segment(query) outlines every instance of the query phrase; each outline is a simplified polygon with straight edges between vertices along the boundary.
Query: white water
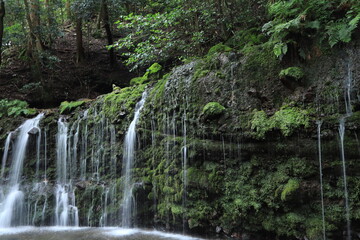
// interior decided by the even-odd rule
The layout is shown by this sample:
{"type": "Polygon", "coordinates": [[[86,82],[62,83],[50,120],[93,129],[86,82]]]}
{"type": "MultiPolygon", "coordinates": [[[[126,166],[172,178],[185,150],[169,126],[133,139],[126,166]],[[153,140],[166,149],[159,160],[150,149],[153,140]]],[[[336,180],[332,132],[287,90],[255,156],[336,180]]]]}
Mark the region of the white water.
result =
{"type": "Polygon", "coordinates": [[[345,125],[345,118],[342,118],[340,121],[339,132],[340,140],[341,154],[343,173],[344,190],[345,204],[346,215],[347,227],[347,240],[351,240],[351,226],[350,215],[349,200],[347,182],[346,166],[345,153],[344,145],[345,125]]]}
{"type": "MultiPolygon", "coordinates": [[[[26,153],[29,137],[29,132],[34,128],[38,128],[40,122],[44,115],[45,114],[40,113],[36,118],[30,119],[26,121],[16,130],[17,134],[16,140],[12,150],[11,162],[12,162],[9,179],[10,179],[5,188],[6,193],[0,203],[0,228],[8,227],[13,226],[17,226],[22,224],[23,216],[24,195],[22,191],[20,190],[20,186],[24,160],[26,157],[26,153]]],[[[5,166],[6,164],[6,160],[9,156],[9,146],[10,142],[7,141],[3,158],[3,162],[2,175],[3,175],[5,166]]],[[[10,133],[8,137],[9,141],[11,141],[11,135],[14,133],[10,133]]]]}
{"type": "Polygon", "coordinates": [[[1,175],[0,178],[2,182],[4,179],[4,174],[7,160],[8,156],[9,149],[10,145],[13,132],[10,132],[7,137],[6,139],[2,161],[1,175]]]}
{"type": "Polygon", "coordinates": [[[321,195],[321,199],[322,215],[323,239],[326,240],[326,236],[325,219],[325,215],[324,200],[323,181],[322,162],[322,157],[321,138],[321,129],[322,121],[317,121],[317,128],[318,146],[318,151],[319,169],[320,182],[320,186],[321,192],[320,190],[321,195]]]}
{"type": "Polygon", "coordinates": [[[122,227],[132,227],[132,219],[134,208],[133,198],[132,191],[134,183],[132,181],[132,173],[131,173],[133,166],[135,157],[136,143],[136,125],[139,119],[141,111],[143,107],[147,97],[147,92],[145,91],[142,96],[141,100],[136,104],[134,117],[127,131],[124,142],[123,161],[123,167],[124,185],[122,207],[122,227]]]}
{"type": "Polygon", "coordinates": [[[186,124],[187,120],[186,111],[184,112],[183,121],[183,160],[182,164],[183,176],[183,197],[182,201],[183,215],[183,233],[185,233],[185,221],[186,223],[185,214],[187,197],[187,156],[188,158],[187,149],[187,128],[186,124]]]}
{"type": "Polygon", "coordinates": [[[68,165],[68,160],[70,151],[68,147],[68,125],[65,120],[62,116],[58,121],[58,125],[57,144],[56,148],[57,150],[57,185],[55,192],[56,199],[55,212],[55,224],[58,226],[79,226],[78,208],[76,207],[75,200],[75,194],[71,183],[68,178],[68,168],[71,168],[68,165]]]}

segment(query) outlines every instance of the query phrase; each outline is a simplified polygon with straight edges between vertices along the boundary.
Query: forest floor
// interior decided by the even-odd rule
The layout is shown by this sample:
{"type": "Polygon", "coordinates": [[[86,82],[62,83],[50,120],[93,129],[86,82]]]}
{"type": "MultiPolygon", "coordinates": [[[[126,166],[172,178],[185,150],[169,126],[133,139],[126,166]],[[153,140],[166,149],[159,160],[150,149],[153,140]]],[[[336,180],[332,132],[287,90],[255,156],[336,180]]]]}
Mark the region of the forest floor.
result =
{"type": "Polygon", "coordinates": [[[55,40],[52,48],[46,51],[43,58],[40,71],[35,71],[33,65],[20,56],[19,52],[13,51],[5,57],[4,61],[8,63],[4,67],[0,69],[0,99],[4,98],[25,100],[33,107],[42,108],[57,107],[62,101],[69,100],[75,100],[83,98],[95,98],[99,95],[108,92],[112,90],[112,84],[122,87],[128,86],[130,79],[135,75],[129,72],[125,66],[119,62],[113,66],[111,66],[108,52],[106,48],[106,37],[96,38],[92,36],[84,36],[83,42],[85,50],[86,58],[84,62],[80,63],[76,63],[76,34],[72,29],[64,30],[64,35],[55,40]]]}

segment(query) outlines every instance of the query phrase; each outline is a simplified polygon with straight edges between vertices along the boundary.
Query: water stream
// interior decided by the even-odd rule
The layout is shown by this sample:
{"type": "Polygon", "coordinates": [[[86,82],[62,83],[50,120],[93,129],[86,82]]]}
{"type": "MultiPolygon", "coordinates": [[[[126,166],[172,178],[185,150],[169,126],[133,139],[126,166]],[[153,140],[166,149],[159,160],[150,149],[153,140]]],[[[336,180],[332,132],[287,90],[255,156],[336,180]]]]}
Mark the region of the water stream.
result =
{"type": "Polygon", "coordinates": [[[321,138],[321,131],[322,121],[317,121],[317,129],[318,147],[318,151],[319,169],[320,187],[321,200],[322,214],[322,219],[323,235],[323,239],[325,240],[326,238],[325,218],[324,196],[323,183],[323,176],[322,157],[321,138]]]}
{"type": "MultiPolygon", "coordinates": [[[[26,121],[16,130],[16,139],[11,152],[11,167],[9,175],[9,181],[5,185],[1,186],[5,194],[1,203],[0,204],[0,227],[6,227],[24,225],[24,219],[23,215],[24,211],[23,207],[24,203],[24,194],[20,187],[24,160],[26,156],[28,142],[31,134],[35,134],[39,132],[33,130],[39,129],[39,124],[44,115],[40,113],[37,117],[30,119],[26,121]]],[[[1,171],[3,176],[5,167],[6,160],[9,156],[9,140],[5,145],[5,150],[3,158],[3,167],[1,171]]],[[[10,133],[7,139],[11,139],[13,137],[11,135],[15,133],[10,133]]]]}
{"type": "Polygon", "coordinates": [[[145,91],[142,96],[141,100],[136,104],[134,117],[128,129],[124,140],[123,161],[123,167],[124,185],[122,205],[122,227],[132,227],[132,218],[134,209],[133,196],[133,190],[134,184],[132,178],[132,170],[135,158],[136,142],[136,125],[139,119],[141,111],[145,103],[147,96],[147,92],[145,91]]]}

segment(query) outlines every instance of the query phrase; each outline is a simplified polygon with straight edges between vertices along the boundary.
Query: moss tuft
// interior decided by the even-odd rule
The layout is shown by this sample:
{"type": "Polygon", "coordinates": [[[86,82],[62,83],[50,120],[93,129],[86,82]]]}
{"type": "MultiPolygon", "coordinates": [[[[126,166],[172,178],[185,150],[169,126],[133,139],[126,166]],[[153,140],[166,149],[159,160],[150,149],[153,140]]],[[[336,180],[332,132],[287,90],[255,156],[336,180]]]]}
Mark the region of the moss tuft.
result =
{"type": "Polygon", "coordinates": [[[232,48],[228,46],[223,44],[224,43],[220,43],[218,44],[217,44],[210,48],[207,55],[212,55],[216,53],[224,52],[228,52],[232,51],[232,48]]]}
{"type": "Polygon", "coordinates": [[[202,112],[206,119],[207,118],[215,118],[223,114],[225,111],[226,110],[224,106],[217,102],[208,102],[204,107],[202,112]]]}
{"type": "Polygon", "coordinates": [[[284,201],[286,200],[287,196],[291,194],[296,191],[299,187],[300,185],[298,180],[294,179],[290,179],[284,187],[284,188],[281,194],[281,200],[284,201]]]}
{"type": "Polygon", "coordinates": [[[152,80],[156,80],[160,78],[160,71],[162,70],[162,66],[160,64],[156,63],[154,63],[147,69],[145,74],[141,77],[138,77],[131,79],[130,84],[131,86],[138,85],[139,85],[150,82],[152,80]]]}
{"type": "Polygon", "coordinates": [[[289,68],[281,70],[279,74],[279,77],[282,78],[290,77],[295,79],[298,80],[302,79],[304,77],[304,73],[302,69],[298,67],[289,67],[289,68]]]}
{"type": "Polygon", "coordinates": [[[62,114],[68,114],[75,110],[77,108],[85,103],[85,101],[75,101],[71,102],[66,101],[62,102],[59,109],[61,115],[62,114]]]}
{"type": "Polygon", "coordinates": [[[251,121],[251,129],[255,131],[255,138],[264,138],[266,133],[274,129],[280,129],[284,136],[288,136],[292,134],[294,130],[302,126],[308,128],[310,120],[309,114],[309,110],[305,110],[297,107],[292,107],[288,105],[284,105],[280,110],[275,113],[272,117],[268,118],[265,112],[256,110],[253,111],[253,117],[251,121]]]}

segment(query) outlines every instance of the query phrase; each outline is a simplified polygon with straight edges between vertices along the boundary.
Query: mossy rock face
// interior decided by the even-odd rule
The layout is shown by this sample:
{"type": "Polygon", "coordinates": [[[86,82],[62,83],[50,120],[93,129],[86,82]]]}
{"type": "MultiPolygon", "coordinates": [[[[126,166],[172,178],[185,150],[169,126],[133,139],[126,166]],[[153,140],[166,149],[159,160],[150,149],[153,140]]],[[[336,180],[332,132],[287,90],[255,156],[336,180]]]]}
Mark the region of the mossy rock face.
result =
{"type": "Polygon", "coordinates": [[[59,109],[61,115],[62,114],[68,114],[75,110],[77,108],[81,106],[86,102],[84,101],[75,101],[71,102],[65,101],[63,102],[62,102],[59,109]]]}
{"type": "Polygon", "coordinates": [[[150,81],[159,79],[160,77],[160,71],[162,70],[162,66],[160,64],[156,63],[154,63],[147,69],[145,74],[141,77],[139,77],[131,79],[130,84],[131,86],[138,85],[139,85],[150,82],[150,81]]]}
{"type": "Polygon", "coordinates": [[[212,119],[217,118],[223,114],[225,112],[226,108],[219,103],[217,102],[208,102],[204,107],[202,113],[206,119],[212,119]]]}

